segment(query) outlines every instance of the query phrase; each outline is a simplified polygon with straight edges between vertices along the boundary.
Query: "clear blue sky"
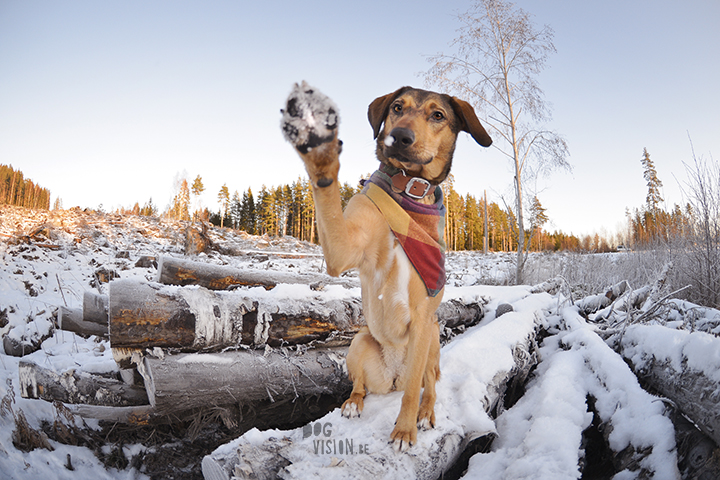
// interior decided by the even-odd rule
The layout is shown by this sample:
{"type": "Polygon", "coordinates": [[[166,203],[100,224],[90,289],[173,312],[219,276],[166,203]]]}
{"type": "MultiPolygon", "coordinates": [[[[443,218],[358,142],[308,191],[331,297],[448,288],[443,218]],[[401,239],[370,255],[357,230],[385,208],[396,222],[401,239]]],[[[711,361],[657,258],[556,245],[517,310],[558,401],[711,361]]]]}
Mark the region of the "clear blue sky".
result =
{"type": "MultiPolygon", "coordinates": [[[[0,0],[0,163],[10,164],[63,200],[64,207],[128,207],[151,199],[163,209],[170,201],[175,177],[185,172],[190,180],[201,174],[207,190],[202,203],[215,211],[218,190],[226,182],[231,192],[289,183],[305,175],[301,162],[279,133],[280,110],[293,82],[305,79],[334,99],[341,111],[341,137],[345,143],[340,180],[353,183],[377,167],[371,130],[366,119],[367,105],[375,98],[404,85],[423,86],[428,55],[449,51],[459,25],[454,14],[468,10],[469,1],[220,1],[69,1],[0,0]]],[[[614,232],[623,222],[625,209],[642,206],[646,192],[640,160],[646,147],[656,165],[668,206],[683,201],[677,184],[685,180],[683,161],[691,161],[690,134],[697,155],[720,155],[720,3],[715,0],[582,2],[574,0],[517,1],[538,23],[554,28],[556,50],[539,82],[553,108],[552,128],[566,136],[573,173],[554,173],[534,187],[552,222],[547,228],[577,234],[614,232]]],[[[512,169],[500,153],[480,148],[465,135],[459,140],[454,167],[457,191],[481,197],[486,189],[490,200],[511,199],[512,169]]]]}

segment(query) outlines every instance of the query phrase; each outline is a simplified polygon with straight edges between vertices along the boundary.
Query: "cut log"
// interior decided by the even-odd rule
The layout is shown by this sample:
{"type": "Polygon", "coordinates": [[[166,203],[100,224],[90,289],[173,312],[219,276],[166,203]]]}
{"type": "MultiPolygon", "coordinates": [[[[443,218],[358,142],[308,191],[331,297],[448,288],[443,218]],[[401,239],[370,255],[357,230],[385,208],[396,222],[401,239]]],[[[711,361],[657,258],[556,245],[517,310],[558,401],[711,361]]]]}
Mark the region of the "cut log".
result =
{"type": "Polygon", "coordinates": [[[87,338],[92,335],[101,336],[108,336],[108,326],[106,322],[104,325],[94,322],[84,320],[83,310],[61,306],[58,310],[58,327],[62,330],[70,331],[87,338]]]}
{"type": "Polygon", "coordinates": [[[27,361],[20,361],[18,371],[20,382],[21,394],[22,398],[40,399],[51,401],[57,400],[64,403],[109,406],[135,406],[148,404],[148,398],[144,388],[127,385],[121,381],[87,373],[70,370],[60,374],[27,361]]]}
{"type": "Polygon", "coordinates": [[[220,447],[203,459],[202,468],[205,480],[228,480],[232,478],[280,478],[290,479],[313,478],[360,478],[437,479],[452,465],[469,442],[484,435],[492,435],[493,423],[486,415],[487,423],[477,419],[497,408],[514,378],[522,378],[522,383],[537,360],[535,353],[535,336],[541,317],[511,312],[482,327],[463,335],[442,350],[441,372],[445,369],[447,376],[437,383],[438,399],[435,412],[440,412],[434,429],[418,432],[418,441],[407,454],[397,454],[387,442],[402,401],[402,391],[384,395],[367,395],[362,415],[355,419],[344,418],[338,409],[310,424],[294,430],[262,432],[254,429],[235,440],[220,447]],[[462,423],[468,411],[477,411],[473,427],[462,423]],[[493,365],[497,367],[481,373],[477,365],[493,365]],[[466,396],[467,391],[477,392],[466,396]],[[510,331],[512,338],[506,336],[510,331]]]}
{"type": "Polygon", "coordinates": [[[277,401],[281,399],[315,396],[323,394],[342,394],[350,389],[351,385],[344,371],[346,348],[339,347],[330,349],[313,349],[303,352],[280,350],[265,353],[254,351],[234,351],[211,354],[189,354],[167,355],[160,358],[147,355],[138,369],[144,378],[149,401],[157,414],[183,411],[199,407],[252,403],[261,400],[277,401]]]}
{"type": "Polygon", "coordinates": [[[240,269],[197,262],[171,257],[163,256],[159,261],[157,282],[169,285],[198,285],[213,290],[223,290],[231,287],[244,286],[260,286],[269,289],[283,283],[288,284],[325,285],[342,285],[348,288],[360,287],[359,280],[355,278],[344,278],[332,277],[328,275],[307,273],[301,274],[295,274],[287,272],[251,269],[240,269]]]}
{"type": "Polygon", "coordinates": [[[703,432],[720,446],[720,376],[718,372],[720,365],[717,352],[720,352],[720,338],[703,332],[694,332],[680,331],[657,325],[633,325],[628,327],[616,348],[631,365],[641,382],[648,388],[672,400],[680,411],[693,421],[703,432]],[[655,339],[651,343],[644,339],[655,339]]]}
{"type": "Polygon", "coordinates": [[[194,226],[187,227],[185,234],[185,255],[194,255],[205,252],[209,248],[211,247],[212,243],[207,234],[207,225],[202,222],[200,229],[199,229],[194,226]]]}
{"type": "Polygon", "coordinates": [[[110,286],[110,340],[113,348],[123,347],[129,348],[176,347],[198,350],[239,346],[290,345],[325,339],[339,332],[352,336],[362,324],[360,299],[349,296],[345,299],[324,301],[314,298],[301,301],[295,299],[269,297],[261,302],[249,297],[243,292],[212,291],[204,288],[184,288],[124,280],[112,282],[110,286]]]}
{"type": "Polygon", "coordinates": [[[107,330],[108,324],[108,299],[107,295],[100,295],[88,290],[83,293],[83,313],[82,317],[84,321],[95,323],[102,326],[107,330]]]}

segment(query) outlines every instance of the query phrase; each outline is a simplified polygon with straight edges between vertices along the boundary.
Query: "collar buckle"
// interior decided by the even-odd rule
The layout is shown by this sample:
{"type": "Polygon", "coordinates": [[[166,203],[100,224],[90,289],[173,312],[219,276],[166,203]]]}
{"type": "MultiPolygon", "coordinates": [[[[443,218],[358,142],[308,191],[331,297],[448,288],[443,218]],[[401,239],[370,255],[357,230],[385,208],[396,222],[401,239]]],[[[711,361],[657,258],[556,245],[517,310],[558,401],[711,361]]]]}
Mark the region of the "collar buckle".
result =
{"type": "Polygon", "coordinates": [[[404,170],[402,170],[391,178],[393,187],[400,191],[402,191],[411,198],[419,200],[425,197],[431,189],[432,185],[430,182],[423,178],[419,177],[408,177],[404,170]]]}

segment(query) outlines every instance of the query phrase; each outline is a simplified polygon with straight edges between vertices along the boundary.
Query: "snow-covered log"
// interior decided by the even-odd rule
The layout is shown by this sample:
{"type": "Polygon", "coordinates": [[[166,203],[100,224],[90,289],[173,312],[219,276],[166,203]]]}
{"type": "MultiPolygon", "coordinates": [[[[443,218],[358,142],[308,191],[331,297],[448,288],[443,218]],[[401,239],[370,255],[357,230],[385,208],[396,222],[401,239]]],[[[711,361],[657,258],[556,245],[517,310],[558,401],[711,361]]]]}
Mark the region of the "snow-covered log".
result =
{"type": "Polygon", "coordinates": [[[348,288],[359,287],[359,280],[355,278],[344,278],[332,277],[328,275],[308,273],[298,274],[287,272],[253,269],[241,269],[198,262],[173,257],[163,256],[159,261],[157,282],[169,285],[197,285],[214,290],[223,290],[231,287],[246,286],[260,286],[271,289],[279,284],[304,284],[316,286],[329,285],[342,285],[348,288]]]}
{"type": "Polygon", "coordinates": [[[647,386],[673,401],[684,414],[696,423],[702,431],[720,445],[720,338],[703,332],[691,332],[673,329],[659,325],[643,325],[637,324],[628,327],[623,335],[617,348],[624,357],[629,360],[636,374],[647,386]]]}
{"type": "Polygon", "coordinates": [[[110,406],[129,406],[146,405],[149,401],[144,388],[128,385],[121,381],[87,373],[70,370],[59,374],[54,371],[44,368],[34,363],[20,360],[18,368],[22,398],[42,399],[48,401],[58,400],[65,403],[110,406]]]}
{"type": "Polygon", "coordinates": [[[494,431],[494,424],[488,415],[501,401],[512,379],[526,376],[537,360],[534,352],[536,330],[541,320],[534,312],[535,308],[546,306],[550,296],[545,294],[526,299],[518,311],[510,312],[484,326],[471,329],[443,348],[441,356],[441,378],[437,384],[436,425],[434,429],[418,432],[418,442],[405,454],[397,454],[387,442],[402,400],[402,391],[384,395],[368,395],[365,399],[363,412],[359,418],[347,419],[337,409],[317,421],[298,429],[286,431],[272,430],[262,432],[253,429],[234,441],[220,447],[202,460],[204,480],[228,480],[232,478],[328,478],[343,479],[364,478],[437,479],[453,464],[469,442],[494,431]]]}
{"type": "Polygon", "coordinates": [[[538,284],[534,286],[530,289],[530,293],[543,293],[543,292],[552,294],[558,291],[562,284],[563,280],[561,277],[554,277],[556,278],[549,279],[542,283],[538,284]]]}
{"type": "Polygon", "coordinates": [[[323,394],[333,394],[340,395],[349,390],[351,385],[344,370],[346,346],[328,349],[313,349],[305,351],[274,350],[265,352],[250,350],[233,351],[210,354],[186,354],[154,356],[146,356],[138,369],[143,376],[150,403],[158,414],[188,410],[193,408],[234,404],[245,404],[263,400],[277,401],[282,399],[315,396],[323,394]]]}
{"type": "Polygon", "coordinates": [[[104,325],[93,322],[84,320],[84,310],[77,308],[70,308],[62,306],[58,310],[58,327],[62,330],[73,332],[84,337],[88,337],[92,335],[103,336],[108,336],[108,326],[106,321],[104,325]]]}
{"type": "Polygon", "coordinates": [[[585,316],[599,310],[607,307],[630,289],[629,283],[626,281],[622,281],[608,288],[605,293],[586,297],[580,300],[576,304],[581,314],[585,316]]]}
{"type": "Polygon", "coordinates": [[[353,334],[361,325],[361,302],[359,298],[348,295],[343,298],[329,298],[313,297],[310,289],[306,287],[308,298],[301,299],[280,296],[254,297],[240,291],[214,291],[198,287],[179,287],[123,280],[110,283],[110,338],[113,348],[179,347],[199,350],[212,348],[235,347],[240,345],[261,346],[267,344],[272,346],[289,345],[325,339],[334,334],[343,333],[353,334]]]}

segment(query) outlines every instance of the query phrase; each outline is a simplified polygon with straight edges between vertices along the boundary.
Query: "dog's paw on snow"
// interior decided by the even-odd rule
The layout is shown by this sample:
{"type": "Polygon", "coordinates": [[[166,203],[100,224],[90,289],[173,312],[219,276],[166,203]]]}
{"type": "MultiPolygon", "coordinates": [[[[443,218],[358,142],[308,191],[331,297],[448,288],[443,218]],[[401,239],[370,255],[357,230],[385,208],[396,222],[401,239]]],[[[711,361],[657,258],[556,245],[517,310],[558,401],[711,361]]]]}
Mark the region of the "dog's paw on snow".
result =
{"type": "Polygon", "coordinates": [[[360,416],[360,412],[357,404],[352,402],[346,402],[341,411],[342,415],[348,418],[355,418],[360,416]]]}
{"type": "Polygon", "coordinates": [[[426,417],[419,420],[417,425],[419,429],[425,430],[429,430],[433,428],[433,425],[432,420],[426,417]]]}
{"type": "Polygon", "coordinates": [[[282,115],[281,126],[285,139],[291,143],[300,153],[304,154],[316,147],[331,141],[339,124],[338,108],[327,96],[303,81],[301,84],[295,84],[287,100],[285,108],[281,110],[282,115]]]}

